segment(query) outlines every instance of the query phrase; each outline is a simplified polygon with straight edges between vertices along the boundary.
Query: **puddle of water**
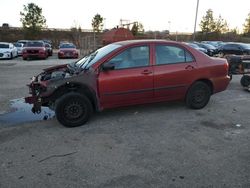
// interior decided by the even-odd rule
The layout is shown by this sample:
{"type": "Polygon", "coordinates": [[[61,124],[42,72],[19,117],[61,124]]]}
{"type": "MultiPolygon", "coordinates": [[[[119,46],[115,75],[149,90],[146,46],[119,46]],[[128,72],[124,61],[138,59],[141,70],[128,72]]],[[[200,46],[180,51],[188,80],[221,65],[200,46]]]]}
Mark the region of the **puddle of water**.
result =
{"type": "Polygon", "coordinates": [[[39,114],[34,114],[31,112],[32,106],[32,105],[25,103],[24,98],[20,98],[22,99],[15,99],[10,101],[11,103],[10,108],[10,112],[4,114],[0,114],[0,124],[4,124],[13,125],[20,123],[30,122],[32,121],[45,120],[53,118],[55,115],[54,111],[53,111],[46,107],[42,107],[41,113],[39,114]]]}

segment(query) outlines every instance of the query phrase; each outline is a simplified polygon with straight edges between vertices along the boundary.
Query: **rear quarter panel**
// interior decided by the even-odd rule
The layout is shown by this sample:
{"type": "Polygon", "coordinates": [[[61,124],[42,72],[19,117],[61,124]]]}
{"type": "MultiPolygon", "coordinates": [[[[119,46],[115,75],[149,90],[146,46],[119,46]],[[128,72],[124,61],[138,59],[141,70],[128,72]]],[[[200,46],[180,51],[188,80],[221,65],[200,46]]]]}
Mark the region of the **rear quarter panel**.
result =
{"type": "Polygon", "coordinates": [[[198,80],[208,80],[212,83],[213,87],[213,93],[216,93],[222,91],[226,89],[229,83],[230,79],[228,75],[228,63],[226,59],[218,58],[213,58],[208,56],[197,50],[190,48],[192,47],[187,46],[186,47],[195,57],[197,64],[197,69],[200,70],[196,72],[196,74],[194,82],[198,80]]]}

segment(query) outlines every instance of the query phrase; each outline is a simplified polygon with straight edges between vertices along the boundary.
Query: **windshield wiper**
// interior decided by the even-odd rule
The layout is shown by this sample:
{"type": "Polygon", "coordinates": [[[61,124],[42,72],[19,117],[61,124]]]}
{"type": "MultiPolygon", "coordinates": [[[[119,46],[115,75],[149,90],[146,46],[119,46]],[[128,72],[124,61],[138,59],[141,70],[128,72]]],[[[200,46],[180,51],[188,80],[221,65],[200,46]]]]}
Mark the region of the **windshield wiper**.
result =
{"type": "Polygon", "coordinates": [[[90,63],[95,57],[97,55],[98,51],[95,52],[91,54],[90,55],[90,56],[87,62],[82,65],[86,65],[82,68],[84,69],[88,69],[90,67],[87,67],[90,63]]]}

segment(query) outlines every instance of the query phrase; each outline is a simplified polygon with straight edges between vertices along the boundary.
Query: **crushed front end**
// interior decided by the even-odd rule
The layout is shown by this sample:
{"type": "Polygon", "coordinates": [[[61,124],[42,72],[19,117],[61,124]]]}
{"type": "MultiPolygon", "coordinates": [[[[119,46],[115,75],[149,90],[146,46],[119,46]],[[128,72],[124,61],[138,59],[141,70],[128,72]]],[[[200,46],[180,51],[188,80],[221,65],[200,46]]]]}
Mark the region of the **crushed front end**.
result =
{"type": "Polygon", "coordinates": [[[39,81],[40,79],[40,74],[38,76],[34,76],[31,80],[31,83],[26,85],[29,87],[29,94],[31,94],[31,96],[25,97],[25,101],[26,103],[33,104],[32,111],[34,113],[40,113],[41,111],[41,106],[43,106],[43,104],[47,103],[46,98],[44,94],[46,93],[47,89],[47,82],[39,81]]]}
{"type": "Polygon", "coordinates": [[[59,65],[61,66],[51,67],[53,68],[44,69],[44,72],[41,73],[36,76],[33,76],[30,83],[26,85],[29,87],[29,92],[30,96],[26,97],[25,98],[25,102],[31,104],[33,104],[32,112],[35,113],[40,113],[41,111],[41,107],[44,106],[49,106],[50,104],[51,99],[50,97],[51,95],[57,87],[60,82],[56,84],[55,85],[55,81],[63,80],[66,77],[70,77],[70,75],[68,69],[66,65],[59,65]]]}

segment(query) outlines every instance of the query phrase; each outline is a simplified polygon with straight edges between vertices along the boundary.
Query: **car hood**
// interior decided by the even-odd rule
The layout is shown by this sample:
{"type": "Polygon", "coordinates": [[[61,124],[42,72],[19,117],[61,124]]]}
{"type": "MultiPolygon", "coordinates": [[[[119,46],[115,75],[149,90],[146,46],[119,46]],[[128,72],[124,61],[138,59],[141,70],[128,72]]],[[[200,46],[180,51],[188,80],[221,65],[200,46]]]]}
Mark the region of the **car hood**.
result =
{"type": "Polygon", "coordinates": [[[0,48],[0,53],[8,52],[12,51],[10,49],[6,48],[0,48]]]}
{"type": "Polygon", "coordinates": [[[51,72],[61,70],[67,68],[67,64],[61,64],[63,65],[59,65],[50,67],[43,69],[44,72],[51,72]]]}
{"type": "Polygon", "coordinates": [[[39,77],[42,79],[40,79],[41,81],[52,80],[56,80],[71,77],[77,75],[84,70],[79,67],[75,66],[75,62],[72,62],[74,63],[59,65],[43,69],[43,73],[42,71],[39,75],[35,76],[35,80],[39,80],[39,77]]]}

